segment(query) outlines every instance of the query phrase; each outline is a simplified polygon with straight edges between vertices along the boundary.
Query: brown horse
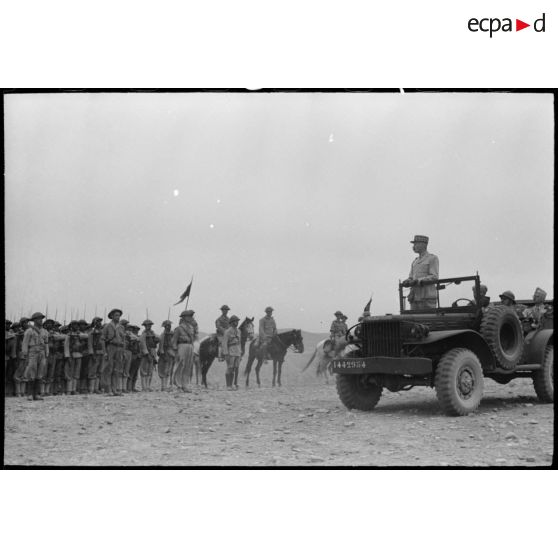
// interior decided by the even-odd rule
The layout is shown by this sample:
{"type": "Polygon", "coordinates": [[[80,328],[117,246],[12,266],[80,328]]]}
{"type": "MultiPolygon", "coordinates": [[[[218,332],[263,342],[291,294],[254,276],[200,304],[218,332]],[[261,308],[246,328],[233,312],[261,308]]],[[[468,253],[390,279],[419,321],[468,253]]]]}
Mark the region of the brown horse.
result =
{"type": "Polygon", "coordinates": [[[248,359],[244,373],[246,377],[246,387],[249,387],[249,377],[253,361],[258,360],[255,369],[258,387],[260,384],[259,372],[264,360],[268,356],[273,362],[273,375],[272,386],[275,387],[277,380],[277,385],[281,387],[281,371],[287,349],[292,346],[297,353],[304,353],[303,339],[301,334],[301,330],[291,330],[275,335],[268,344],[267,351],[268,355],[265,355],[263,349],[259,344],[259,339],[254,339],[250,344],[249,348],[248,359]]]}

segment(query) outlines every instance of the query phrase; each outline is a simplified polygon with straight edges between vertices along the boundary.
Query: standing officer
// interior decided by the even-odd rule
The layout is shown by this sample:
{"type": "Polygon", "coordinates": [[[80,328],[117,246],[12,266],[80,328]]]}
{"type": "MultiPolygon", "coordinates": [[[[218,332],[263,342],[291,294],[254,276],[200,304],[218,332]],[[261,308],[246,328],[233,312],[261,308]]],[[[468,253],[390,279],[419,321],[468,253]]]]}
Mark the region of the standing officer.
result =
{"type": "Polygon", "coordinates": [[[223,338],[223,355],[225,356],[227,364],[226,381],[227,390],[233,390],[233,379],[234,381],[234,388],[237,389],[238,372],[241,355],[241,345],[240,332],[238,328],[239,319],[235,314],[229,318],[230,327],[225,332],[223,338]]]}
{"type": "Polygon", "coordinates": [[[219,341],[218,354],[218,361],[223,361],[224,360],[223,356],[225,347],[223,345],[223,337],[225,332],[229,327],[229,319],[227,314],[230,309],[228,305],[224,304],[220,309],[222,313],[215,321],[216,331],[217,337],[219,341]]]}
{"type": "Polygon", "coordinates": [[[127,381],[127,390],[130,392],[137,392],[136,385],[139,369],[141,362],[141,354],[139,334],[140,326],[128,324],[126,333],[128,338],[128,347],[131,353],[131,360],[129,370],[129,377],[127,381]]]}
{"type": "Polygon", "coordinates": [[[29,388],[28,397],[29,400],[42,400],[44,392],[44,379],[46,374],[48,351],[48,334],[42,326],[42,322],[45,317],[42,313],[36,312],[31,317],[33,325],[26,330],[23,338],[22,351],[23,358],[27,359],[27,365],[25,369],[24,376],[29,388]]]}
{"type": "Polygon", "coordinates": [[[110,395],[121,396],[122,392],[123,356],[123,351],[125,340],[125,330],[119,323],[122,313],[121,309],[113,309],[107,314],[111,321],[103,326],[103,339],[105,342],[107,357],[105,370],[104,387],[105,392],[110,395]]]}
{"type": "Polygon", "coordinates": [[[426,251],[429,240],[428,236],[415,235],[414,239],[410,241],[413,245],[413,251],[419,255],[412,263],[410,273],[408,278],[402,282],[402,287],[412,287],[407,299],[411,306],[411,310],[415,310],[436,308],[437,298],[436,284],[428,284],[426,283],[438,280],[439,268],[439,262],[438,257],[426,251]]]}
{"type": "Polygon", "coordinates": [[[171,345],[173,332],[171,331],[172,323],[169,319],[162,322],[163,331],[160,336],[160,341],[157,353],[159,357],[158,364],[158,372],[161,383],[161,391],[167,391],[169,388],[169,379],[172,374],[173,363],[175,354],[171,345]]]}
{"type": "Polygon", "coordinates": [[[526,325],[525,329],[532,330],[537,330],[543,326],[545,314],[548,312],[545,303],[547,293],[542,288],[537,287],[533,295],[533,299],[534,305],[530,307],[525,308],[522,313],[526,321],[526,325]]]}
{"type": "Polygon", "coordinates": [[[15,366],[14,379],[16,394],[17,397],[25,397],[26,385],[24,374],[27,364],[27,359],[23,354],[22,350],[24,334],[28,328],[29,318],[22,317],[16,325],[14,323],[16,339],[16,357],[17,357],[15,366]]]}
{"type": "Polygon", "coordinates": [[[91,328],[88,335],[88,351],[89,355],[88,378],[88,392],[93,393],[100,394],[100,383],[103,369],[107,353],[106,352],[105,343],[102,336],[102,318],[98,317],[94,317],[91,323],[91,328]]]}
{"type": "Polygon", "coordinates": [[[153,372],[157,359],[157,352],[156,347],[159,342],[159,338],[152,330],[153,323],[150,319],[146,319],[142,324],[145,328],[140,337],[140,348],[142,355],[142,359],[140,367],[141,382],[142,386],[142,391],[152,391],[151,384],[153,372]]]}
{"type": "Polygon", "coordinates": [[[269,343],[273,337],[277,334],[277,326],[272,314],[274,310],[270,305],[264,309],[266,315],[259,320],[259,348],[263,351],[264,359],[267,360],[267,355],[269,343]]]}
{"type": "Polygon", "coordinates": [[[192,392],[189,387],[191,382],[193,365],[193,343],[196,338],[196,334],[193,317],[194,310],[185,310],[180,314],[180,318],[179,326],[174,330],[171,345],[176,354],[173,369],[173,374],[174,382],[178,389],[188,393],[192,392]]]}
{"type": "Polygon", "coordinates": [[[82,354],[82,346],[81,333],[79,327],[79,322],[76,320],[71,320],[69,324],[69,330],[65,339],[64,353],[67,360],[66,375],[66,395],[74,395],[78,393],[81,372],[82,354]]]}
{"type": "Polygon", "coordinates": [[[330,338],[333,344],[333,347],[336,353],[340,351],[345,345],[345,336],[348,329],[346,324],[343,318],[345,317],[343,313],[339,310],[335,312],[336,319],[332,323],[330,329],[330,338]]]}

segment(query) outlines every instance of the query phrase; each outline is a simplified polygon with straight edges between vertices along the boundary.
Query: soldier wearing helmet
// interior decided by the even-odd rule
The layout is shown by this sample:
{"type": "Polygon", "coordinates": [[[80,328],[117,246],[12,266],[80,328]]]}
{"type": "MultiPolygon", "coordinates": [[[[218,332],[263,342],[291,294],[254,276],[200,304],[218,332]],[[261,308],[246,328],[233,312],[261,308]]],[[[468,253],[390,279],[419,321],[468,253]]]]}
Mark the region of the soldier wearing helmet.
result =
{"type": "Polygon", "coordinates": [[[549,305],[545,304],[547,293],[539,287],[537,287],[532,297],[535,304],[533,306],[525,307],[522,312],[522,316],[524,319],[524,328],[527,332],[540,329],[544,324],[545,315],[550,313],[549,305]]]}
{"type": "Polygon", "coordinates": [[[503,305],[508,306],[514,306],[516,305],[516,301],[515,296],[513,292],[509,290],[505,291],[499,295],[499,297],[503,305]]]}
{"type": "Polygon", "coordinates": [[[178,389],[187,393],[191,392],[190,386],[193,368],[193,344],[197,337],[195,326],[195,321],[193,318],[194,310],[185,310],[180,315],[180,321],[178,326],[173,332],[173,336],[171,342],[171,346],[176,355],[173,367],[173,380],[178,389]]]}
{"type": "Polygon", "coordinates": [[[103,339],[105,343],[107,355],[104,372],[103,389],[107,395],[122,396],[123,353],[125,341],[125,329],[119,324],[122,314],[122,310],[114,308],[107,314],[111,321],[103,326],[103,339]]]}
{"type": "Polygon", "coordinates": [[[412,310],[416,310],[436,308],[437,296],[436,286],[434,283],[439,277],[439,261],[437,256],[428,252],[427,248],[429,240],[427,236],[419,235],[415,235],[414,239],[410,241],[413,245],[413,251],[419,255],[412,263],[410,272],[408,278],[402,282],[402,287],[410,287],[411,289],[407,297],[412,310]]]}
{"type": "Polygon", "coordinates": [[[348,330],[347,326],[344,320],[344,313],[338,310],[333,314],[337,317],[332,323],[330,329],[330,338],[333,344],[335,352],[339,352],[346,344],[345,340],[345,336],[348,330]]]}
{"type": "Polygon", "coordinates": [[[225,331],[229,328],[229,318],[227,315],[230,308],[227,304],[223,304],[220,309],[222,313],[215,321],[216,330],[216,334],[219,341],[218,354],[218,361],[223,361],[224,360],[223,356],[225,352],[223,345],[223,339],[225,331]]]}
{"type": "Polygon", "coordinates": [[[25,397],[26,385],[24,374],[26,368],[27,362],[26,356],[24,357],[22,350],[24,334],[29,326],[29,318],[23,316],[17,323],[13,325],[15,336],[16,334],[16,353],[17,357],[15,366],[14,379],[16,394],[17,397],[25,397]]]}
{"type": "Polygon", "coordinates": [[[102,334],[102,317],[94,317],[91,323],[91,327],[88,333],[88,352],[89,356],[88,377],[88,392],[92,393],[101,394],[100,386],[103,367],[107,356],[105,343],[102,334]]]}
{"type": "Polygon", "coordinates": [[[139,368],[141,364],[141,352],[139,334],[140,326],[129,324],[126,327],[126,331],[128,342],[128,347],[131,353],[131,361],[129,371],[129,377],[127,380],[127,390],[130,392],[137,392],[136,385],[137,379],[139,372],[139,368]]]}
{"type": "Polygon", "coordinates": [[[265,307],[265,316],[259,320],[259,338],[258,342],[259,348],[263,353],[266,361],[268,357],[267,354],[270,341],[277,333],[277,326],[275,320],[272,316],[274,310],[271,306],[265,307]]]}
{"type": "Polygon", "coordinates": [[[173,379],[171,378],[175,353],[171,346],[172,336],[172,323],[169,319],[162,322],[163,332],[159,335],[160,341],[157,353],[159,357],[158,364],[158,372],[161,383],[161,391],[166,391],[173,388],[169,388],[169,382],[173,379]]]}
{"type": "Polygon", "coordinates": [[[80,386],[78,386],[80,380],[82,360],[82,349],[80,327],[78,320],[71,320],[69,324],[69,330],[65,338],[64,355],[67,361],[66,371],[66,395],[76,395],[80,386]]]}
{"type": "Polygon", "coordinates": [[[241,353],[241,338],[240,331],[238,328],[239,319],[236,315],[232,315],[229,320],[230,325],[224,333],[223,342],[223,353],[226,359],[227,364],[226,381],[227,390],[233,390],[233,380],[234,382],[234,389],[237,389],[238,372],[240,363],[241,353]]]}
{"type": "Polygon", "coordinates": [[[153,370],[157,361],[157,345],[159,342],[159,338],[152,329],[153,321],[147,319],[141,324],[144,326],[144,330],[140,336],[140,349],[142,356],[140,367],[140,374],[142,391],[152,391],[151,385],[153,370]]]}
{"type": "Polygon", "coordinates": [[[5,331],[5,391],[6,395],[14,396],[14,384],[13,377],[15,369],[15,364],[17,359],[16,350],[16,338],[15,333],[11,330],[12,323],[10,320],[6,320],[5,331]]]}
{"type": "Polygon", "coordinates": [[[44,392],[44,384],[47,366],[47,360],[49,352],[48,341],[48,333],[43,327],[43,319],[46,317],[40,312],[36,312],[30,317],[33,325],[26,330],[23,338],[22,349],[22,355],[27,361],[27,365],[24,372],[24,379],[28,387],[28,399],[33,400],[42,400],[44,392]]]}

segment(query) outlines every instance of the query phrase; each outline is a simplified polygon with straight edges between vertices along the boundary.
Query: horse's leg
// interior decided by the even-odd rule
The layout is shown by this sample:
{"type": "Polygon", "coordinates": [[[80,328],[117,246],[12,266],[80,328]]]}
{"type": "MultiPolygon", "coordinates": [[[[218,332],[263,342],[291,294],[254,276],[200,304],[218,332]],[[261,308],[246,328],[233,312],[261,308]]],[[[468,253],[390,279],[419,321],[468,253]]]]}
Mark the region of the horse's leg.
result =
{"type": "Polygon", "coordinates": [[[246,377],[246,381],[245,385],[247,389],[249,385],[249,377],[251,369],[252,363],[253,365],[254,357],[250,355],[249,355],[245,369],[244,374],[246,377]]]}
{"type": "Polygon", "coordinates": [[[281,387],[281,374],[283,361],[279,359],[278,364],[278,377],[277,381],[278,387],[281,387]]]}
{"type": "Polygon", "coordinates": [[[261,387],[259,372],[263,363],[263,359],[262,361],[258,356],[257,364],[255,369],[257,382],[258,387],[261,387]]]}
{"type": "Polygon", "coordinates": [[[277,369],[277,362],[274,358],[273,360],[273,372],[272,387],[275,387],[276,383],[277,369]]]}

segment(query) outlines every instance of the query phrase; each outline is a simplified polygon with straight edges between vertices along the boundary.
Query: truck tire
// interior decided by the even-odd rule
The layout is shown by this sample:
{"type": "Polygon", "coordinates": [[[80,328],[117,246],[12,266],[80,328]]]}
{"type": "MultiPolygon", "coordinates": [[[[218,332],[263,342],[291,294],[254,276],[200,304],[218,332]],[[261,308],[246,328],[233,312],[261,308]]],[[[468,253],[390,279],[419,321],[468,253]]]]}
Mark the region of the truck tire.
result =
{"type": "Polygon", "coordinates": [[[505,306],[489,306],[482,319],[480,329],[480,333],[489,346],[498,367],[507,370],[513,369],[519,362],[522,356],[524,347],[523,331],[521,323],[516,313],[512,308],[505,306]]]}
{"type": "Polygon", "coordinates": [[[481,363],[473,352],[464,348],[454,348],[444,354],[437,365],[435,376],[435,389],[438,400],[444,412],[454,416],[462,416],[474,411],[479,407],[483,392],[484,381],[481,363]]]}
{"type": "Polygon", "coordinates": [[[368,381],[368,376],[364,375],[349,375],[337,374],[336,383],[337,391],[341,401],[349,410],[354,409],[365,411],[370,411],[377,405],[382,393],[383,387],[368,381]]]}
{"type": "Polygon", "coordinates": [[[547,403],[552,403],[554,400],[554,390],[553,367],[553,345],[548,345],[545,350],[541,369],[535,372],[533,379],[534,389],[540,401],[547,403]]]}

